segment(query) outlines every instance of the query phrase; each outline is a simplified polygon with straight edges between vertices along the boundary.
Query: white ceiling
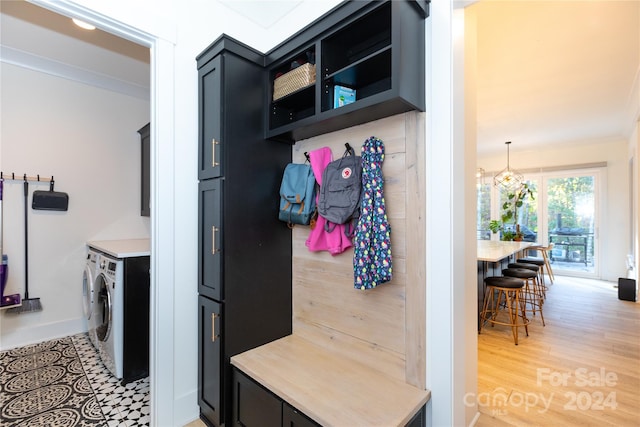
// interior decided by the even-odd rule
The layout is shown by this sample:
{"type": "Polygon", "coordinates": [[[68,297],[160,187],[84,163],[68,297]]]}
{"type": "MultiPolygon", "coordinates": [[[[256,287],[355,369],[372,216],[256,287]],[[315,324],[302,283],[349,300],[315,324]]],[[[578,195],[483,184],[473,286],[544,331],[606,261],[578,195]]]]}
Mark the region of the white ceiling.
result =
{"type": "MultiPolygon", "coordinates": [[[[637,87],[640,63],[640,0],[584,0],[580,1],[504,0],[481,0],[467,8],[477,16],[477,82],[478,150],[480,154],[504,149],[504,141],[512,141],[512,152],[546,145],[582,143],[591,141],[616,140],[627,137],[639,104],[637,87]]],[[[90,32],[74,27],[69,19],[22,1],[0,1],[2,16],[1,38],[3,59],[15,49],[108,76],[135,86],[149,87],[149,49],[99,30],[90,32]]],[[[221,4],[264,28],[275,26],[303,2],[316,0],[274,0],[270,1],[220,0],[221,4]]]]}
{"type": "Polygon", "coordinates": [[[80,81],[107,89],[132,94],[130,95],[149,99],[150,71],[150,49],[100,30],[89,31],[79,28],[68,18],[24,1],[10,1],[0,0],[0,57],[2,61],[23,67],[80,81]]]}
{"type": "Polygon", "coordinates": [[[548,145],[579,143],[627,138],[640,101],[634,92],[640,65],[640,1],[500,1],[482,0],[467,9],[477,14],[477,84],[478,152],[504,150],[504,141],[512,141],[512,151],[548,145]]]}

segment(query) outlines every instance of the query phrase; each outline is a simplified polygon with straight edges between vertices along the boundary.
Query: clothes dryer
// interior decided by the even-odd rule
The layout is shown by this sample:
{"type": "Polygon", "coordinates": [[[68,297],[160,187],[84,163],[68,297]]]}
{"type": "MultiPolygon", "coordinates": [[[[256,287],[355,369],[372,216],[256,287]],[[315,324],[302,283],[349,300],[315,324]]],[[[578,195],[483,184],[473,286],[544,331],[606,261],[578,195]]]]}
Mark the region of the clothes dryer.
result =
{"type": "Polygon", "coordinates": [[[97,348],[96,328],[95,319],[93,315],[95,308],[95,295],[94,288],[100,254],[96,251],[89,248],[86,258],[86,262],[83,274],[82,290],[83,296],[83,314],[86,321],[87,330],[91,343],[97,348]]]}

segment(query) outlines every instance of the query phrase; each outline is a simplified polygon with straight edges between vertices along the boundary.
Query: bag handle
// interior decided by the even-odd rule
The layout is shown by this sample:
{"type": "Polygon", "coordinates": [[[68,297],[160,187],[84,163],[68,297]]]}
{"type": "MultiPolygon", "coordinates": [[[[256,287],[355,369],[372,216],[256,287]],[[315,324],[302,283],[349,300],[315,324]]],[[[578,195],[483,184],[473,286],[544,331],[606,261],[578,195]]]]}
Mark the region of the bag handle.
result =
{"type": "Polygon", "coordinates": [[[345,144],[345,151],[342,156],[339,160],[339,164],[341,168],[344,160],[348,158],[355,164],[356,160],[355,151],[347,141],[345,144]]]}

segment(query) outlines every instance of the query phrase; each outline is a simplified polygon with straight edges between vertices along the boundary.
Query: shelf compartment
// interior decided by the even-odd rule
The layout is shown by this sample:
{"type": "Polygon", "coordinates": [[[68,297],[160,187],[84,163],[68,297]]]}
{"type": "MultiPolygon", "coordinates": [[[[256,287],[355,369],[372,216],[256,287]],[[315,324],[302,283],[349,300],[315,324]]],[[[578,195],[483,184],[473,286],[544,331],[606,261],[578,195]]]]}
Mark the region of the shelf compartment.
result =
{"type": "Polygon", "coordinates": [[[285,60],[275,67],[270,70],[269,75],[270,98],[268,123],[270,129],[275,128],[295,122],[315,114],[316,90],[316,79],[315,72],[313,74],[313,82],[309,82],[309,84],[283,96],[279,97],[275,90],[275,82],[277,78],[288,73],[296,73],[302,70],[313,67],[315,71],[315,44],[306,47],[291,55],[285,60]]]}
{"type": "Polygon", "coordinates": [[[295,92],[285,96],[271,103],[270,110],[269,120],[271,128],[276,128],[302,119],[311,116],[315,113],[315,84],[301,89],[295,92]]]}
{"type": "Polygon", "coordinates": [[[316,71],[315,64],[306,63],[278,77],[274,80],[273,101],[275,102],[279,99],[290,94],[298,91],[314,84],[316,80],[316,71]]]}
{"type": "Polygon", "coordinates": [[[325,78],[341,69],[346,68],[386,48],[390,47],[392,42],[391,33],[391,3],[387,3],[322,41],[322,64],[323,74],[325,78]]]}
{"type": "Polygon", "coordinates": [[[356,101],[363,99],[368,97],[391,89],[391,48],[388,47],[379,52],[368,56],[349,66],[339,70],[333,74],[327,76],[323,81],[323,94],[322,111],[326,111],[334,108],[334,102],[333,98],[334,94],[333,88],[337,85],[348,87],[356,90],[356,101]]]}

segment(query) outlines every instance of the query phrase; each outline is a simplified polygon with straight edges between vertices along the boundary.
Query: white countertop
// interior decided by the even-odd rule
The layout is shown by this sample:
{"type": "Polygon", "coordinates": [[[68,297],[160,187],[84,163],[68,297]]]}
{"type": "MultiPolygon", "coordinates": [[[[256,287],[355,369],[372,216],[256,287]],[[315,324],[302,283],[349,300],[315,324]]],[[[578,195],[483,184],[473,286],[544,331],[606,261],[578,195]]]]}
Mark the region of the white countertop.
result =
{"type": "Polygon", "coordinates": [[[150,239],[126,239],[124,240],[114,240],[92,241],[87,242],[87,246],[117,258],[123,258],[145,256],[150,256],[150,239]]]}
{"type": "Polygon", "coordinates": [[[477,257],[478,261],[497,262],[513,254],[523,250],[531,246],[537,246],[537,242],[527,242],[523,241],[519,242],[511,241],[503,241],[477,240],[477,257]]]}

